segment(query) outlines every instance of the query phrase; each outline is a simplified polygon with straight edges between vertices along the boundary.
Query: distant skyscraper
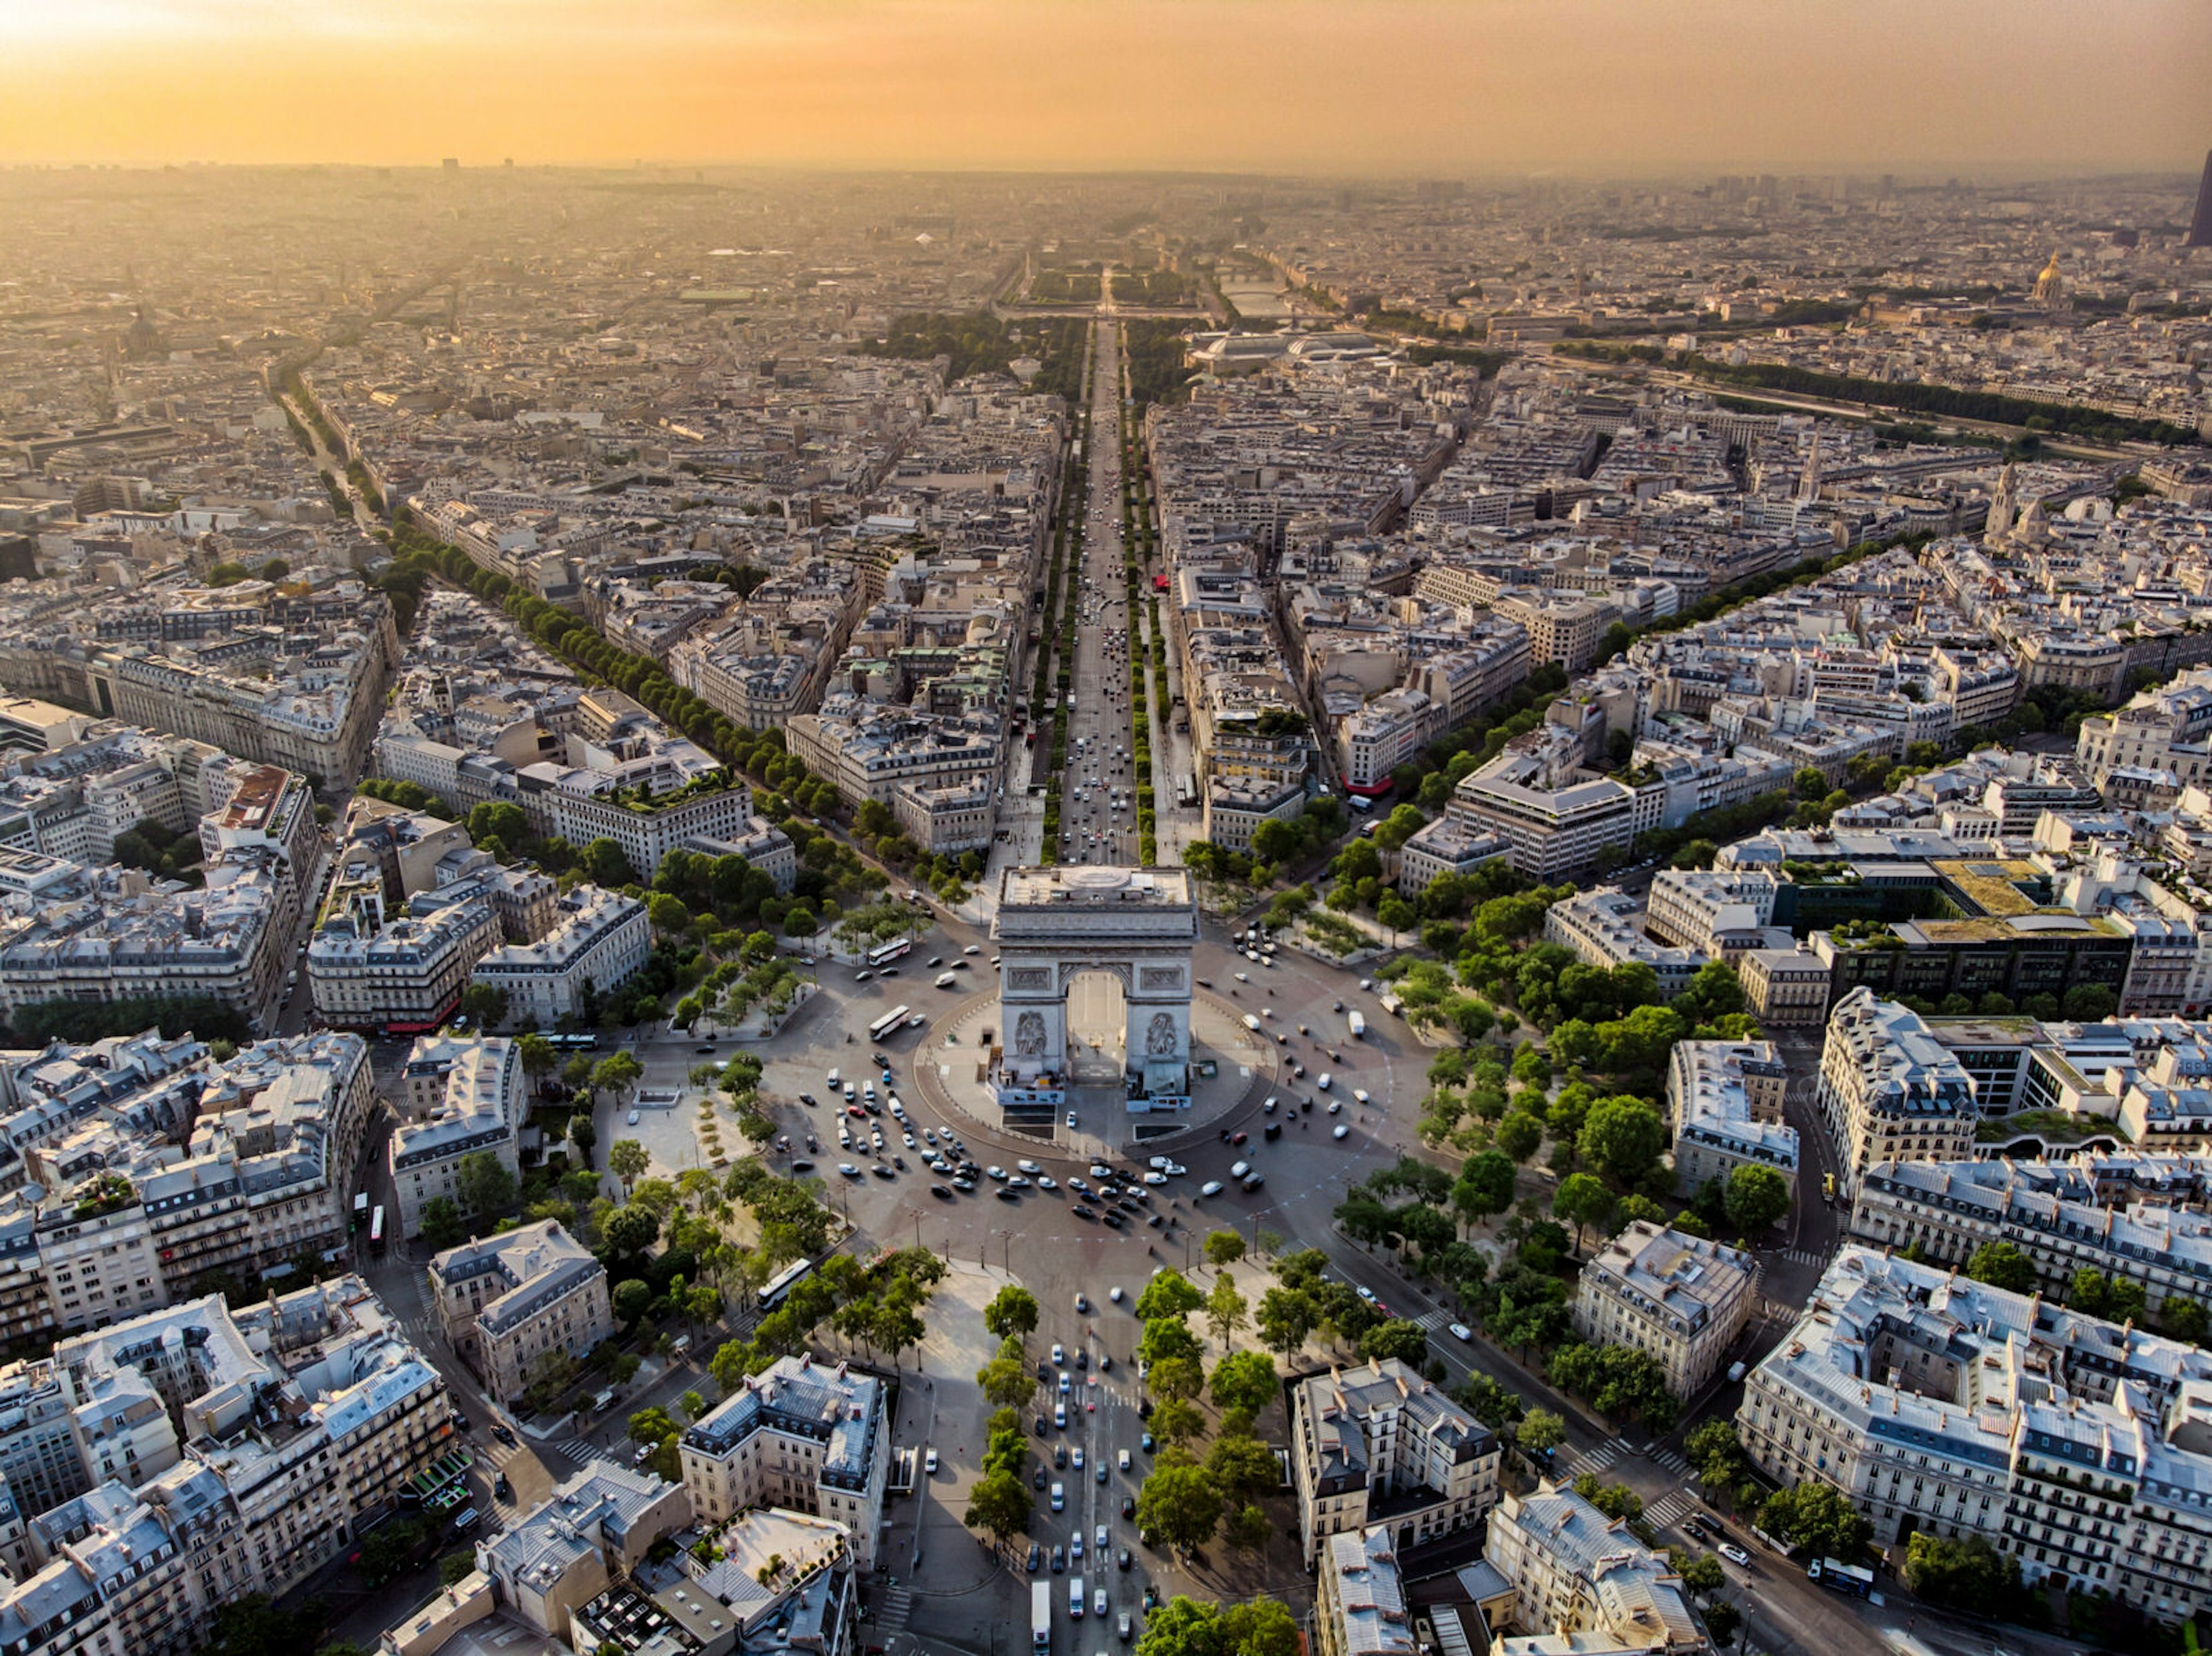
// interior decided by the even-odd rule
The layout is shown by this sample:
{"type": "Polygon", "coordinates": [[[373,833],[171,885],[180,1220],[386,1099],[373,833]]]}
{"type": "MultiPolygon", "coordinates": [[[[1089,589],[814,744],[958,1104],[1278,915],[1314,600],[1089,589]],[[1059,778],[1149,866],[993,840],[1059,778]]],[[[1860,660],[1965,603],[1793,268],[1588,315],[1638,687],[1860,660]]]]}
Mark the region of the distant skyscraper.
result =
{"type": "Polygon", "coordinates": [[[2193,247],[2212,246],[2212,153],[2208,153],[2205,168],[2201,179],[2192,223],[2185,245],[2193,247]]]}

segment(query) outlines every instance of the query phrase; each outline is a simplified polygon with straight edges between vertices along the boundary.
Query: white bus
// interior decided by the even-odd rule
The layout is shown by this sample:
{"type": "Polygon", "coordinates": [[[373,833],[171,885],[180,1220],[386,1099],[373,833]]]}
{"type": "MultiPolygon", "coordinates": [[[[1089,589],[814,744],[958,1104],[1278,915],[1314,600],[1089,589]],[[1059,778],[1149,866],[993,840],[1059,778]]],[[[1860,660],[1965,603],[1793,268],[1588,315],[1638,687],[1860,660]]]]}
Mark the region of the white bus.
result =
{"type": "Polygon", "coordinates": [[[912,947],[910,938],[901,937],[882,943],[869,950],[866,961],[870,968],[878,968],[908,954],[912,947]]]}
{"type": "Polygon", "coordinates": [[[871,1043],[878,1043],[903,1023],[912,1010],[908,1005],[901,1004],[868,1026],[867,1033],[871,1043]]]}

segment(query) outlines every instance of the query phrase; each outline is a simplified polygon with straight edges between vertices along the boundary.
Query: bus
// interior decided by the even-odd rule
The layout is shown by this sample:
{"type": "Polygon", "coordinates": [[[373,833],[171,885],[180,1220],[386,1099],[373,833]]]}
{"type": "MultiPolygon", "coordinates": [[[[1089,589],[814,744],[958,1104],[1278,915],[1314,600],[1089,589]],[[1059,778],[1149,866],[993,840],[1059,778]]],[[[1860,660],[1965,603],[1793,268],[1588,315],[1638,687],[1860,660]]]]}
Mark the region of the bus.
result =
{"type": "Polygon", "coordinates": [[[1850,1565],[1832,1557],[1815,1558],[1807,1568],[1808,1577],[1832,1591],[1863,1598],[1869,1597],[1874,1583],[1873,1571],[1864,1567],[1850,1565]]]}
{"type": "Polygon", "coordinates": [[[912,946],[910,938],[902,937],[882,943],[869,950],[866,958],[866,964],[872,968],[878,968],[908,954],[912,946]]]}
{"type": "Polygon", "coordinates": [[[902,1025],[911,1010],[909,1006],[902,1004],[868,1026],[868,1036],[871,1043],[879,1043],[902,1025]]]}
{"type": "Polygon", "coordinates": [[[544,1037],[556,1050],[570,1051],[596,1051],[599,1046],[596,1034],[556,1034],[544,1037]]]}
{"type": "Polygon", "coordinates": [[[369,1240],[372,1252],[380,1255],[384,1252],[386,1245],[386,1208],[379,1204],[374,1208],[370,1223],[369,1240]]]}
{"type": "Polygon", "coordinates": [[[357,1234],[367,1222],[369,1208],[368,1195],[365,1192],[356,1193],[353,1203],[352,1230],[357,1234]]]}
{"type": "Polygon", "coordinates": [[[764,1313],[773,1311],[781,1305],[792,1289],[811,1274],[814,1268],[813,1261],[803,1259],[796,1261],[768,1282],[760,1290],[757,1303],[759,1311],[764,1313]]]}

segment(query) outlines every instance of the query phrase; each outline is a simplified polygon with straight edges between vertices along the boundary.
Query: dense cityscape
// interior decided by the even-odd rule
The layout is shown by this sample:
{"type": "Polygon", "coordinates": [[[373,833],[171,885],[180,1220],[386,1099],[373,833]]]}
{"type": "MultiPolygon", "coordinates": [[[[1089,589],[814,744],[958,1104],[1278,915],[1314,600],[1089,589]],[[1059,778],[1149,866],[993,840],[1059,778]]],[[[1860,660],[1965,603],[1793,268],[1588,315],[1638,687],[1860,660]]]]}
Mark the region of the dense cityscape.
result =
{"type": "Polygon", "coordinates": [[[1846,172],[1523,181],[523,166],[462,157],[437,165],[0,170],[0,1656],[756,1656],[938,1653],[1170,1656],[1948,1656],[2194,1650],[2212,1599],[2212,171],[2039,179],[1846,172]]]}

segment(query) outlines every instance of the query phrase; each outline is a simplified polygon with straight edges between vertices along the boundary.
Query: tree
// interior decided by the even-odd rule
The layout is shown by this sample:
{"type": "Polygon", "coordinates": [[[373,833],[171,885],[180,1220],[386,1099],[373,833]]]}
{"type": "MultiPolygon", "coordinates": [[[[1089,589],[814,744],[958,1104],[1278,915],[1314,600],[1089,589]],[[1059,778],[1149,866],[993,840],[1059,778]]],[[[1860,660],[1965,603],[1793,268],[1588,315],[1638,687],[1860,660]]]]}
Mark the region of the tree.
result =
{"type": "Polygon", "coordinates": [[[1555,1413],[1538,1407],[1528,1410],[1520,1422],[1515,1436],[1521,1448],[1540,1455],[1554,1449],[1565,1441],[1565,1429],[1563,1418],[1555,1413]]]}
{"type": "Polygon", "coordinates": [[[1473,1222],[1504,1211],[1512,1205],[1517,1169],[1511,1156],[1500,1149],[1481,1151],[1467,1161],[1451,1191],[1452,1205],[1462,1219],[1473,1222]]]}
{"type": "Polygon", "coordinates": [[[1277,1395],[1278,1383],[1273,1362],[1262,1351],[1235,1351],[1224,1357],[1215,1367],[1208,1386],[1214,1405],[1224,1411],[1235,1410],[1255,1416],[1277,1395]]]}
{"type": "Polygon", "coordinates": [[[1980,1536],[1948,1540],[1926,1532],[1916,1532],[1908,1538],[1904,1578],[1912,1592],[1923,1599],[1949,1609],[1982,1616],[2001,1616],[2017,1598],[2023,1584],[2018,1559],[1999,1552],[1980,1536]]]}
{"type": "Polygon", "coordinates": [[[1983,1245],[1969,1258],[1965,1272],[1972,1279],[2022,1294],[2034,1290],[2038,1275],[2033,1262],[2014,1244],[2000,1241],[1983,1245]]]}
{"type": "Polygon", "coordinates": [[[1525,1163],[1540,1147],[1544,1135],[1544,1125],[1540,1118],[1528,1111],[1516,1109],[1509,1113],[1495,1129],[1494,1141],[1498,1149],[1516,1163],[1525,1163]]]}
{"type": "Polygon", "coordinates": [[[629,1278],[617,1283],[611,1294],[612,1305],[615,1313],[625,1326],[633,1327],[647,1314],[654,1296],[651,1284],[639,1278],[629,1278]]]}
{"type": "Polygon", "coordinates": [[[611,1147],[608,1157],[608,1170],[623,1180],[626,1192],[630,1190],[635,1180],[645,1173],[650,1164],[649,1156],[641,1142],[632,1139],[617,1140],[611,1147]]]}
{"type": "Polygon", "coordinates": [[[1010,1338],[1018,1344],[1036,1331],[1039,1319],[1039,1306],[1031,1292],[1014,1283],[1002,1287],[984,1310],[983,1321],[988,1331],[1003,1341],[1010,1338]]]}
{"type": "Polygon", "coordinates": [[[1301,1646],[1298,1624],[1288,1609],[1279,1601],[1267,1597],[1255,1597],[1222,1609],[1219,1623],[1223,1641],[1223,1656],[1297,1656],[1301,1646]]]}
{"type": "Polygon", "coordinates": [[[1024,1529],[1032,1507],[1032,1497],[1017,1473],[1002,1469],[989,1472],[972,1487],[964,1523],[988,1532],[1000,1546],[1024,1529]]]}
{"type": "Polygon", "coordinates": [[[490,1150],[477,1151],[463,1156],[455,1171],[455,1180],[459,1203],[471,1216],[481,1219],[507,1213],[515,1206],[518,1198],[516,1177],[490,1150]]]}
{"type": "Polygon", "coordinates": [[[1575,1225],[1575,1249],[1579,1253],[1586,1225],[1602,1225],[1614,1208],[1614,1197],[1599,1179],[1589,1174],[1577,1173],[1563,1180],[1553,1194],[1553,1210],[1558,1216],[1575,1225]]]}
{"type": "Polygon", "coordinates": [[[479,1029],[495,1028],[505,1023],[508,1015],[510,998],[507,990],[496,985],[483,982],[471,982],[463,992],[459,1003],[460,1012],[471,1020],[479,1029]]]}
{"type": "Polygon", "coordinates": [[[568,1119],[567,1131],[568,1140],[576,1145],[585,1168],[591,1167],[592,1151],[596,1143],[596,1125],[587,1108],[573,1113],[568,1119]]]}
{"type": "Polygon", "coordinates": [[[1203,1255],[1207,1264],[1218,1270],[1241,1260],[1245,1256],[1246,1244],[1241,1233],[1231,1228],[1210,1232],[1204,1241],[1203,1255]]]}
{"type": "Polygon", "coordinates": [[[1731,1600],[1721,1599],[1710,1602],[1704,1607],[1703,1615],[1711,1639],[1717,1647],[1725,1648],[1731,1643],[1741,1621],[1741,1613],[1731,1600]]]}
{"type": "Polygon", "coordinates": [[[560,1065],[558,1052],[545,1036],[532,1033],[523,1035],[518,1042],[518,1054],[526,1076],[532,1080],[534,1091],[542,1091],[544,1080],[560,1065]]]}
{"type": "Polygon", "coordinates": [[[1204,1421],[1195,1405],[1185,1398],[1170,1397],[1156,1404],[1151,1424],[1155,1438],[1162,1443],[1174,1444],[1195,1436],[1203,1429],[1204,1421]]]}
{"type": "Polygon", "coordinates": [[[1861,1556],[1872,1536],[1872,1526],[1838,1490],[1826,1483],[1801,1483],[1775,1492],[1759,1510],[1759,1526],[1790,1544],[1805,1546],[1815,1553],[1852,1563],[1861,1556]]]}
{"type": "Polygon", "coordinates": [[[1692,1557],[1684,1557],[1677,1565],[1677,1570],[1686,1586],[1693,1592],[1706,1593],[1717,1591],[1726,1585],[1727,1579],[1717,1558],[1708,1552],[1692,1557]]]}
{"type": "Polygon", "coordinates": [[[1247,1301],[1227,1271],[1219,1271],[1205,1302],[1208,1324],[1217,1343],[1226,1347],[1236,1333],[1249,1319],[1247,1301]]]}
{"type": "Polygon", "coordinates": [[[1249,1435],[1231,1434],[1218,1437],[1209,1451],[1205,1463],[1206,1471],[1227,1506],[1242,1507],[1276,1489],[1280,1481],[1280,1470],[1272,1450],[1249,1435]]]}
{"type": "Polygon", "coordinates": [[[1139,1298],[1134,1307],[1136,1316],[1148,1325],[1164,1318],[1178,1319],[1205,1304],[1203,1295],[1181,1272],[1168,1267],[1152,1277],[1139,1298]]]}
{"type": "Polygon", "coordinates": [[[598,1061],[591,1071],[590,1085],[593,1091],[613,1093],[618,1105],[624,1101],[642,1078],[642,1068],[635,1054],[625,1050],[611,1053],[598,1061]]]}
{"type": "Polygon", "coordinates": [[[467,1233],[459,1208],[452,1198],[440,1195],[424,1204],[421,1215],[421,1235],[434,1253],[453,1247],[462,1240],[467,1233]]]}
{"type": "Polygon", "coordinates": [[[629,1416],[626,1433],[630,1441],[641,1447],[656,1446],[678,1434],[678,1427],[665,1409],[659,1405],[653,1405],[629,1416]]]}
{"type": "Polygon", "coordinates": [[[1176,1595],[1146,1617],[1144,1632],[1135,1647],[1134,1656],[1228,1656],[1220,1624],[1220,1612],[1217,1604],[1176,1595]]]}
{"type": "Polygon", "coordinates": [[[1418,1324],[1407,1319],[1394,1319],[1380,1322],[1363,1334],[1358,1344],[1361,1356],[1369,1360],[1395,1358],[1418,1369],[1425,1362],[1429,1350],[1426,1335],[1418,1324]]]}
{"type": "Polygon", "coordinates": [[[2182,1295],[2171,1294],[2161,1302],[2160,1322],[2163,1331],[2168,1338],[2196,1344],[2204,1344],[2208,1330],[2208,1313],[2203,1303],[2182,1295]]]}
{"type": "Polygon", "coordinates": [[[659,1238],[660,1221],[649,1209],[633,1204],[623,1206],[608,1216],[601,1228],[602,1240],[610,1256],[617,1258],[635,1258],[642,1254],[659,1238]]]}
{"type": "Polygon", "coordinates": [[[1140,1532],[1149,1532],[1179,1551],[1186,1551],[1210,1538],[1218,1525],[1224,1505],[1221,1495],[1205,1471],[1181,1450],[1163,1451],[1138,1493],[1137,1520],[1140,1532]]]}
{"type": "Polygon", "coordinates": [[[1148,1359],[1150,1368],[1147,1382],[1152,1392],[1162,1398],[1187,1399],[1197,1397],[1204,1383],[1203,1371],[1194,1346],[1193,1354],[1148,1359]]]}
{"type": "Polygon", "coordinates": [[[977,1373],[978,1384],[994,1407],[1017,1407],[1031,1398],[1040,1380],[1026,1363],[1019,1338],[1009,1333],[1003,1338],[999,1353],[977,1373]]]}
{"type": "Polygon", "coordinates": [[[2062,999],[2062,1013],[2066,1021],[2080,1022],[2097,1022],[2112,1016],[2117,1009],[2117,995],[2109,986],[2094,984],[2077,984],[2065,992],[2062,999]]]}
{"type": "Polygon", "coordinates": [[[1663,1124],[1656,1111],[1642,1099],[1623,1095],[1600,1100],[1589,1108],[1577,1144],[1581,1156],[1623,1185],[1636,1185],[1656,1166],[1665,1136],[1663,1124]]]}
{"type": "Polygon", "coordinates": [[[1299,1290],[1272,1287],[1262,1293],[1257,1309],[1255,1326],[1261,1344],[1267,1350],[1286,1356],[1302,1348],[1316,1324],[1316,1310],[1311,1297],[1299,1290]]]}
{"type": "Polygon", "coordinates": [[[1724,1206],[1729,1221],[1743,1237],[1756,1237],[1788,1214],[1791,1201],[1790,1184],[1777,1168],[1758,1163],[1743,1163],[1732,1169],[1725,1186],[1724,1206]]]}

